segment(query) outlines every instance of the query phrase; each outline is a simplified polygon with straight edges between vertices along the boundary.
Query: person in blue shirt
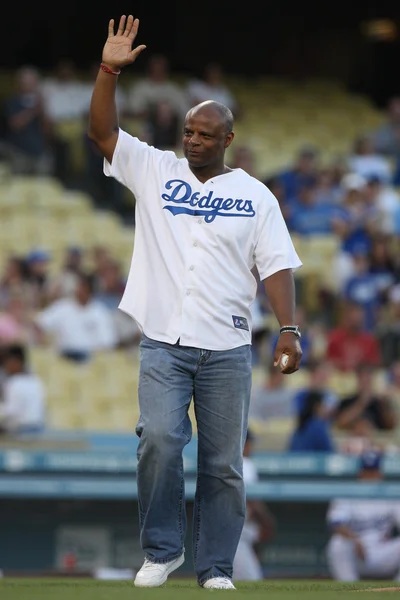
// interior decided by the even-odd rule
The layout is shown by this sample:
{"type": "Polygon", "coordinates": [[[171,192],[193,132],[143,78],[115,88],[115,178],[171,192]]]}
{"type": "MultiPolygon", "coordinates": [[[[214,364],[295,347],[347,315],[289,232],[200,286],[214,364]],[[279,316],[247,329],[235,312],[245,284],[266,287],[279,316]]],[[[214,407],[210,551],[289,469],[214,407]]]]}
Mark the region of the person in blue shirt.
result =
{"type": "Polygon", "coordinates": [[[310,391],[303,399],[298,415],[296,427],[289,441],[288,452],[334,452],[335,448],[330,429],[329,420],[324,416],[324,395],[319,391],[310,391]]]}
{"type": "Polygon", "coordinates": [[[288,214],[288,227],[293,232],[303,236],[319,236],[328,234],[334,234],[337,220],[346,221],[349,219],[348,211],[344,208],[336,203],[322,204],[317,203],[317,189],[313,183],[305,183],[298,191],[296,197],[291,198],[288,214]]]}

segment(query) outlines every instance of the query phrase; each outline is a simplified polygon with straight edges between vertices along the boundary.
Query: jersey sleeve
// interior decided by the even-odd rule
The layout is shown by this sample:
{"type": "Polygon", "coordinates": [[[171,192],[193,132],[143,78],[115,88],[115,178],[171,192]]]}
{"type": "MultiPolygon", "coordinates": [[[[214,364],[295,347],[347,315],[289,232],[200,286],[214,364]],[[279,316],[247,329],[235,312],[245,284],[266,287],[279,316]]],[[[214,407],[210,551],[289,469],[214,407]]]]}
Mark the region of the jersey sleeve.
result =
{"type": "Polygon", "coordinates": [[[104,174],[115,179],[132,191],[137,201],[142,194],[146,181],[156,173],[157,167],[162,160],[165,152],[148,145],[148,144],[120,129],[116,146],[114,152],[112,163],[110,163],[104,158],[104,174]]]}
{"type": "Polygon", "coordinates": [[[260,215],[257,231],[254,258],[259,274],[261,281],[281,270],[288,269],[296,270],[303,265],[298,256],[288,230],[277,200],[273,194],[266,188],[265,195],[265,202],[260,215]]]}

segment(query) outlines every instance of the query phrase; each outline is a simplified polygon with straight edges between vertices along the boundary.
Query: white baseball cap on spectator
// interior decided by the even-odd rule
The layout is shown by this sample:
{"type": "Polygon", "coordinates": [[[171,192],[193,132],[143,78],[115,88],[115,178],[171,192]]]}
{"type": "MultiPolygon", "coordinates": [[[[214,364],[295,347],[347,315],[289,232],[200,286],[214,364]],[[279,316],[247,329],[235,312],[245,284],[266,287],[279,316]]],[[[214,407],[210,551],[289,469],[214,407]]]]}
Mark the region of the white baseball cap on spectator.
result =
{"type": "Polygon", "coordinates": [[[357,173],[348,173],[342,178],[341,182],[341,186],[347,191],[358,191],[364,188],[367,184],[367,180],[363,177],[357,173]]]}

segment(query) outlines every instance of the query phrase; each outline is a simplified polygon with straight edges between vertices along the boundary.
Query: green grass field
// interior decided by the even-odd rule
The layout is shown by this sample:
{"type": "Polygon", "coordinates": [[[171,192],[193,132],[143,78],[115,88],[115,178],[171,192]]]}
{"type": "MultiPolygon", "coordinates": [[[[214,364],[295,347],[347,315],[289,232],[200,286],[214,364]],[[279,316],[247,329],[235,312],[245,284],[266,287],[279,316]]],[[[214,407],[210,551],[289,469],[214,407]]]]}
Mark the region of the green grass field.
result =
{"type": "Polygon", "coordinates": [[[387,583],[365,582],[354,584],[341,584],[329,581],[305,581],[291,580],[283,581],[269,580],[258,583],[237,583],[237,592],[217,591],[200,589],[194,581],[188,580],[171,579],[164,587],[153,589],[136,589],[130,581],[109,581],[105,582],[86,579],[43,579],[31,578],[11,579],[5,578],[0,581],[0,600],[130,600],[134,599],[187,600],[205,598],[210,594],[216,595],[230,594],[237,600],[315,600],[319,599],[334,600],[375,600],[387,598],[387,591],[378,591],[371,593],[372,588],[391,588],[394,593],[400,594],[400,584],[391,582],[387,583]]]}

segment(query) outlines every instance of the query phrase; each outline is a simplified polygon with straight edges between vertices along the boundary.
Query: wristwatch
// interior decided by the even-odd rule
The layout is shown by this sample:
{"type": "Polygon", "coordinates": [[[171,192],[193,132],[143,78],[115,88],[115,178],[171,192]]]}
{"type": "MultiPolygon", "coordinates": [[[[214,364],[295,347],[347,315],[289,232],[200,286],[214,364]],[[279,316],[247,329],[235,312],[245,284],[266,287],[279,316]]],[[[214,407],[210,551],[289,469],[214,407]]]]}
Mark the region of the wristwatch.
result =
{"type": "Polygon", "coordinates": [[[295,334],[300,340],[301,338],[301,334],[299,326],[284,326],[280,328],[280,334],[288,332],[295,334]]]}

